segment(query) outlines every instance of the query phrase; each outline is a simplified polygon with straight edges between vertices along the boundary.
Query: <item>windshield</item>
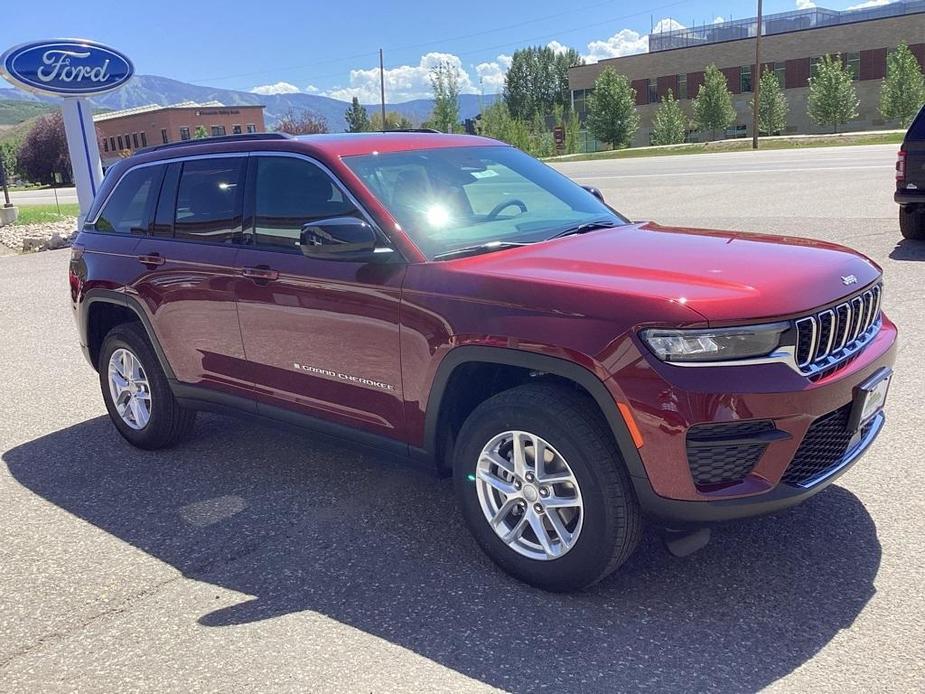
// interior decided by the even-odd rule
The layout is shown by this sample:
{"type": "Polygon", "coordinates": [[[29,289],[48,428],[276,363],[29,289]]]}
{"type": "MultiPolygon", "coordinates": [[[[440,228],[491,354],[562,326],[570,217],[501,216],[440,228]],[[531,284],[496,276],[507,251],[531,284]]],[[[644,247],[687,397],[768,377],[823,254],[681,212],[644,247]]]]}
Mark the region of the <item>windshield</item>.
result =
{"type": "Polygon", "coordinates": [[[578,225],[601,222],[612,225],[627,224],[624,219],[583,188],[521,151],[507,146],[447,148],[344,157],[344,161],[393,215],[429,259],[459,249],[492,242],[527,243],[546,239],[578,225]]]}

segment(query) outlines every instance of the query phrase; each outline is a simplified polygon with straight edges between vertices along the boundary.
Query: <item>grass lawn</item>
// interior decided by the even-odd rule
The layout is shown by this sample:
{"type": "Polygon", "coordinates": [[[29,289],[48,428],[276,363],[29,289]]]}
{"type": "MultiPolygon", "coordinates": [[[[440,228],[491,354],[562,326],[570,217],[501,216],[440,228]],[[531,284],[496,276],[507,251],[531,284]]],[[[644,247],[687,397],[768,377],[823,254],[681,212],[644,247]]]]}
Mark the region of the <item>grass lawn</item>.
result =
{"type": "Polygon", "coordinates": [[[75,203],[65,203],[60,205],[60,214],[57,206],[53,204],[49,205],[20,206],[17,220],[14,224],[21,225],[62,221],[66,219],[76,217],[79,212],[79,205],[75,203]]]}
{"type": "MultiPolygon", "coordinates": [[[[550,161],[582,161],[604,159],[615,159],[722,152],[751,151],[752,141],[750,137],[730,140],[659,147],[640,147],[561,156],[548,159],[550,161]]],[[[886,144],[900,144],[904,136],[903,132],[888,132],[884,133],[873,133],[788,137],[760,138],[759,150],[797,149],[801,148],[886,144]]]]}

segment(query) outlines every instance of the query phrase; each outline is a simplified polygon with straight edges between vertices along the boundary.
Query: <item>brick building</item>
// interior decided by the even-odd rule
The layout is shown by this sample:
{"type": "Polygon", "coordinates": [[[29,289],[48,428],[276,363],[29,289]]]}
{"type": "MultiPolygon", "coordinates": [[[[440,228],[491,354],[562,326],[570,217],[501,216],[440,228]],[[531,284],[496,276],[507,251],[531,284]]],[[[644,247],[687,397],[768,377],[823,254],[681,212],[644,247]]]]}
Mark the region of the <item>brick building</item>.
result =
{"type": "MultiPolygon", "coordinates": [[[[842,130],[857,131],[898,126],[883,121],[878,111],[881,80],[885,75],[887,52],[904,40],[925,67],[925,0],[907,0],[877,7],[840,11],[817,8],[764,16],[762,37],[762,64],[777,73],[790,105],[786,134],[829,132],[811,121],[807,114],[807,83],[816,60],[827,54],[839,54],[854,74],[860,104],[858,118],[845,125],[842,130]]],[[[752,120],[751,102],[755,53],[756,18],[669,31],[650,36],[649,52],[604,60],[597,63],[572,68],[568,73],[572,101],[582,119],[596,78],[605,67],[611,67],[628,78],[636,91],[636,101],[641,117],[640,127],[632,144],[636,146],[649,144],[653,115],[659,101],[670,89],[687,113],[691,113],[690,100],[697,95],[707,65],[714,64],[725,74],[738,117],[726,137],[751,136],[752,120]]]]}
{"type": "Polygon", "coordinates": [[[203,127],[209,136],[243,133],[265,132],[263,106],[227,106],[214,101],[205,103],[185,102],[168,106],[151,105],[95,115],[94,120],[99,140],[99,147],[104,167],[142,147],[158,144],[190,139],[196,136],[197,128],[203,127]]]}

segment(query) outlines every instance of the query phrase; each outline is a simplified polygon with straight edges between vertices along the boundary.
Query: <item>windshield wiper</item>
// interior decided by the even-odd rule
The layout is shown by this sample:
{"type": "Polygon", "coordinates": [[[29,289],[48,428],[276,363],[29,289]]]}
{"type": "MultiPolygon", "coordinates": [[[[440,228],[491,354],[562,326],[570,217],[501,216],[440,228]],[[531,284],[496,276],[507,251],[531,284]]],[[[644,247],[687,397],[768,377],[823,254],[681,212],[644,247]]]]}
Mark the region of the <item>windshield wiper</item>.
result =
{"type": "Polygon", "coordinates": [[[457,257],[476,255],[506,248],[530,245],[529,243],[522,242],[492,241],[486,243],[468,246],[438,254],[434,256],[434,260],[439,260],[457,257]]]}
{"type": "Polygon", "coordinates": [[[547,240],[550,240],[567,236],[581,234],[600,229],[620,226],[620,224],[611,220],[602,219],[583,223],[569,227],[547,238],[547,240]]]}

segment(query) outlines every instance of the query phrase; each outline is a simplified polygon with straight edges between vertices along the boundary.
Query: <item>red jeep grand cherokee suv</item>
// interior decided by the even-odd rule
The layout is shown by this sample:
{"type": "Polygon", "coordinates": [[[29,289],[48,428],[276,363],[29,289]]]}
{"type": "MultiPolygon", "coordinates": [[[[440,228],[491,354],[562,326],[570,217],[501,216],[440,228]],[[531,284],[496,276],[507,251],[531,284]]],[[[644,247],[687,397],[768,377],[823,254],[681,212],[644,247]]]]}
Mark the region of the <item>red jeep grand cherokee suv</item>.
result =
{"type": "Polygon", "coordinates": [[[111,167],[73,249],[69,282],[81,343],[99,378],[105,403],[117,430],[135,446],[152,449],[170,445],[191,430],[196,410],[219,410],[353,437],[384,452],[396,452],[453,475],[463,514],[476,539],[495,562],[522,580],[553,591],[580,588],[599,580],[625,561],[639,541],[642,517],[674,532],[782,509],[819,492],[855,462],[880,432],[897,331],[881,311],[881,272],[873,262],[848,249],[811,240],[630,223],[599,197],[516,149],[484,138],[411,132],[293,137],[272,134],[218,138],[153,147],[111,167]]]}

